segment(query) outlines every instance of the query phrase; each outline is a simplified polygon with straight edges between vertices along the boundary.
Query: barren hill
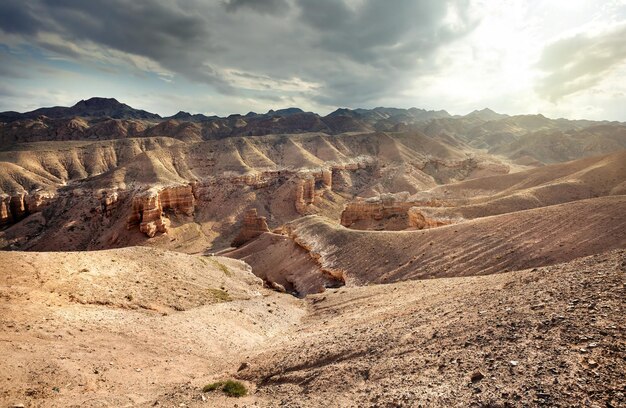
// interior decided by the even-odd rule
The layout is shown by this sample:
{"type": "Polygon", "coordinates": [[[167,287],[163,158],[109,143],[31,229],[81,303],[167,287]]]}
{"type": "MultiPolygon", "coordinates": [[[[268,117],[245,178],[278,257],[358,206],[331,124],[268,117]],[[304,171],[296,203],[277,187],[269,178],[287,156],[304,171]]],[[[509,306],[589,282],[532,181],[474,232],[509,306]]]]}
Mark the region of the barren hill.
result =
{"type": "MultiPolygon", "coordinates": [[[[252,359],[250,369],[239,373],[238,377],[257,383],[256,400],[271,405],[278,397],[282,404],[295,407],[324,406],[331,400],[338,406],[388,406],[422,406],[457,407],[480,406],[620,406],[626,403],[623,392],[625,364],[624,275],[626,271],[626,254],[622,250],[548,267],[489,276],[453,278],[339,289],[309,298],[310,311],[303,328],[284,342],[252,359]]],[[[189,394],[180,393],[172,402],[190,401],[189,394]]]]}
{"type": "Polygon", "coordinates": [[[420,198],[439,199],[454,204],[448,207],[428,209],[430,216],[454,218],[474,218],[505,213],[590,198],[611,195],[618,195],[626,193],[626,149],[613,154],[602,156],[596,156],[509,174],[472,179],[436,187],[429,191],[416,195],[420,198]]]}
{"type": "MultiPolygon", "coordinates": [[[[384,283],[405,280],[491,274],[565,262],[576,258],[626,246],[626,195],[585,200],[482,218],[442,227],[418,231],[358,231],[349,229],[322,217],[310,216],[296,220],[286,225],[287,236],[299,247],[307,250],[318,265],[317,275],[330,273],[342,276],[347,285],[361,285],[369,283],[384,283]]],[[[285,253],[265,238],[263,246],[255,241],[227,255],[245,260],[263,273],[272,262],[279,264],[285,253]]],[[[293,279],[292,285],[298,287],[300,279],[307,279],[309,272],[302,275],[281,276],[281,279],[293,279]]]]}

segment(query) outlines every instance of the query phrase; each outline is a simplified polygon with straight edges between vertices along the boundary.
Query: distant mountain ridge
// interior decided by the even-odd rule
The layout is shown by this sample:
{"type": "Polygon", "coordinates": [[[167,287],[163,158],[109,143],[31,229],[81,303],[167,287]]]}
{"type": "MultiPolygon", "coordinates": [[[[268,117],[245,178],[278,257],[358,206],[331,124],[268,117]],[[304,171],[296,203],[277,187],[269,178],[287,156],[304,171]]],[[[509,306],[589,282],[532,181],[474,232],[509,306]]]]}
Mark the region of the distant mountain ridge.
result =
{"type": "MultiPolygon", "coordinates": [[[[91,119],[100,118],[153,120],[157,121],[167,120],[191,121],[196,122],[223,118],[215,115],[209,116],[202,114],[193,114],[184,111],[180,111],[174,115],[163,117],[158,114],[134,108],[113,98],[93,97],[86,100],[82,100],[70,107],[57,106],[53,107],[44,107],[31,111],[22,113],[14,111],[0,112],[0,122],[8,123],[20,120],[33,119],[43,116],[53,119],[68,119],[79,117],[91,119]]],[[[358,109],[340,108],[325,117],[346,116],[371,122],[386,119],[428,120],[428,119],[452,117],[447,111],[443,110],[438,111],[415,108],[404,109],[400,108],[378,107],[371,109],[356,108],[358,109]]],[[[227,117],[261,117],[286,116],[302,114],[308,114],[323,117],[315,113],[305,111],[296,107],[290,107],[282,109],[270,110],[266,114],[251,112],[245,115],[232,114],[227,117]]]]}
{"type": "Polygon", "coordinates": [[[158,120],[162,119],[160,115],[145,111],[133,108],[112,98],[93,97],[89,99],[80,101],[71,107],[58,107],[41,108],[25,113],[20,113],[11,111],[0,113],[0,121],[8,122],[25,119],[35,119],[41,116],[56,119],[66,119],[74,117],[96,118],[103,117],[109,117],[115,119],[131,119],[158,120]]]}
{"type": "Polygon", "coordinates": [[[164,136],[187,142],[198,142],[242,136],[287,135],[310,133],[333,135],[356,133],[420,134],[462,149],[482,149],[489,153],[509,157],[522,165],[534,165],[574,159],[588,154],[606,154],[626,147],[626,124],[617,122],[557,119],[551,119],[540,114],[512,116],[498,113],[488,108],[474,111],[464,116],[452,115],[445,110],[405,109],[389,107],[378,107],[371,109],[340,108],[324,116],[295,107],[289,107],[261,113],[233,114],[226,117],[210,116],[182,111],[167,117],[134,108],[115,99],[96,97],[80,101],[71,107],[40,108],[27,113],[9,112],[0,113],[0,145],[46,141],[85,140],[106,140],[164,136]]]}

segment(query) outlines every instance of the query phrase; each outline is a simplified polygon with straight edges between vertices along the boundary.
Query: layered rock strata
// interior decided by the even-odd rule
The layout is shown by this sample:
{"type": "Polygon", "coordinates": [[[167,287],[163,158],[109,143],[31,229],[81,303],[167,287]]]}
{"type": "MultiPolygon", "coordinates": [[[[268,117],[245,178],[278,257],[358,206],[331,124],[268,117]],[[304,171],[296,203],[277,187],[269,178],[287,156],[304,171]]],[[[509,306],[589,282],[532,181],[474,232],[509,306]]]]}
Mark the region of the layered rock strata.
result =
{"type": "Polygon", "coordinates": [[[130,229],[135,225],[139,225],[139,230],[150,237],[154,237],[159,232],[163,233],[167,232],[168,222],[163,213],[167,210],[172,210],[183,214],[189,216],[193,215],[195,203],[192,184],[185,186],[180,186],[166,187],[160,190],[155,189],[151,189],[134,197],[132,203],[132,211],[127,222],[127,228],[130,229]]]}
{"type": "Polygon", "coordinates": [[[238,236],[232,241],[232,246],[238,247],[246,243],[264,233],[270,231],[265,217],[259,216],[256,209],[252,208],[245,212],[241,229],[238,236]]]}
{"type": "Polygon", "coordinates": [[[417,229],[423,229],[434,228],[442,226],[451,224],[453,222],[450,220],[439,219],[429,216],[423,208],[411,207],[408,211],[408,217],[409,227],[417,229]]]}
{"type": "Polygon", "coordinates": [[[418,207],[436,207],[443,206],[443,202],[435,200],[427,201],[420,201],[410,200],[407,191],[402,193],[388,194],[367,198],[358,198],[346,205],[341,215],[341,225],[355,229],[383,229],[400,230],[408,228],[415,228],[419,229],[428,228],[449,224],[449,222],[439,221],[428,217],[421,212],[418,207]]]}
{"type": "Polygon", "coordinates": [[[35,213],[42,211],[43,208],[48,205],[55,196],[54,192],[42,191],[31,193],[21,192],[11,195],[0,195],[0,226],[6,226],[17,222],[29,215],[35,213]]]}

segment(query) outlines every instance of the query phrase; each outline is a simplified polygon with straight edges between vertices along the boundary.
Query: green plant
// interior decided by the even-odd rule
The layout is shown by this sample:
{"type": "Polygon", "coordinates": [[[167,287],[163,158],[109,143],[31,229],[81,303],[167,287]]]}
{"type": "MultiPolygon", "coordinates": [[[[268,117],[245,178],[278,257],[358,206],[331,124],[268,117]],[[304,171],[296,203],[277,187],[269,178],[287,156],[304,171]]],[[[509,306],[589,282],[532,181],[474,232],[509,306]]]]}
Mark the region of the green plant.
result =
{"type": "Polygon", "coordinates": [[[232,380],[227,380],[222,389],[223,392],[230,396],[237,397],[245,396],[247,392],[246,387],[241,382],[232,380]]]}
{"type": "Polygon", "coordinates": [[[202,389],[203,392],[208,392],[216,390],[219,388],[223,387],[224,383],[225,382],[214,382],[216,383],[211,383],[204,386],[202,389]]]}
{"type": "Polygon", "coordinates": [[[227,302],[232,301],[232,299],[228,292],[224,290],[220,289],[215,289],[211,288],[207,290],[217,302],[227,302]]]}
{"type": "Polygon", "coordinates": [[[218,268],[227,276],[232,276],[232,273],[227,266],[219,262],[214,259],[210,259],[211,262],[218,268]]]}
{"type": "Polygon", "coordinates": [[[236,397],[241,397],[247,395],[247,390],[244,384],[238,381],[232,380],[225,381],[221,381],[212,383],[205,385],[202,389],[203,392],[209,392],[214,391],[219,389],[223,392],[229,396],[236,397]]]}

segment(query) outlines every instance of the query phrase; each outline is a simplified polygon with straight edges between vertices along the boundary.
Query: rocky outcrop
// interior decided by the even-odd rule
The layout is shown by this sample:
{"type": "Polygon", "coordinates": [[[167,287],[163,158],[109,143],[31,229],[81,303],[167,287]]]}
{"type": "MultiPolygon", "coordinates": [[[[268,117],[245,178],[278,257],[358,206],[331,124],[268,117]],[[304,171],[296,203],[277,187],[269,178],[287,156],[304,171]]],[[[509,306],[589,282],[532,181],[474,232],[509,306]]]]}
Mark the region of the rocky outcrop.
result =
{"type": "Polygon", "coordinates": [[[166,187],[162,189],[151,189],[133,197],[132,206],[132,212],[127,221],[127,229],[139,224],[139,230],[150,237],[154,237],[158,232],[163,233],[167,232],[168,222],[165,212],[169,210],[189,216],[193,215],[195,202],[192,185],[180,186],[166,187]]]}
{"type": "Polygon", "coordinates": [[[120,193],[117,191],[110,191],[104,190],[97,193],[97,197],[100,202],[100,212],[103,216],[107,217],[111,216],[113,211],[117,208],[120,198],[120,193]]]}
{"type": "Polygon", "coordinates": [[[424,201],[420,201],[410,200],[407,192],[391,194],[386,194],[365,199],[359,198],[347,204],[344,209],[341,216],[341,225],[354,229],[395,230],[402,230],[408,228],[430,228],[442,225],[446,225],[447,223],[436,221],[423,215],[416,206],[438,207],[444,204],[438,200],[424,201]],[[413,216],[410,215],[413,209],[413,216]],[[423,220],[419,217],[422,216],[423,220]]]}
{"type": "Polygon", "coordinates": [[[393,216],[405,216],[414,203],[407,201],[409,194],[405,192],[393,194],[386,194],[365,199],[359,198],[352,202],[347,204],[341,216],[341,223],[343,226],[350,227],[358,221],[378,221],[389,218],[393,216]]]}
{"type": "Polygon", "coordinates": [[[241,229],[238,236],[233,241],[231,245],[235,247],[238,247],[257,237],[265,232],[270,232],[265,216],[258,216],[257,209],[253,208],[245,212],[241,229]]]}
{"type": "Polygon", "coordinates": [[[18,222],[30,214],[42,211],[43,208],[48,205],[55,196],[54,192],[42,191],[31,193],[21,192],[10,195],[6,194],[0,195],[0,226],[6,226],[18,222]]]}
{"type": "Polygon", "coordinates": [[[452,223],[450,220],[446,220],[438,219],[428,216],[425,210],[417,207],[411,207],[408,211],[408,216],[409,226],[413,228],[420,229],[436,228],[441,226],[448,225],[452,223]]]}
{"type": "Polygon", "coordinates": [[[314,204],[315,198],[315,179],[312,174],[307,174],[298,178],[296,182],[295,197],[295,205],[296,211],[300,214],[307,214],[308,209],[310,205],[314,204]]]}
{"type": "Polygon", "coordinates": [[[334,288],[346,285],[342,271],[324,268],[319,264],[318,254],[310,252],[289,236],[272,233],[265,233],[248,244],[239,248],[223,253],[226,256],[243,260],[252,267],[252,272],[263,280],[271,287],[277,290],[288,292],[300,297],[310,294],[323,292],[328,288],[334,288]]]}
{"type": "Polygon", "coordinates": [[[306,215],[314,213],[311,206],[315,204],[316,197],[320,197],[327,191],[332,190],[333,186],[333,178],[337,176],[341,171],[354,171],[365,168],[373,164],[367,160],[362,160],[349,163],[341,164],[334,164],[328,167],[305,171],[301,171],[296,174],[295,203],[295,207],[297,212],[302,215],[306,215]]]}

